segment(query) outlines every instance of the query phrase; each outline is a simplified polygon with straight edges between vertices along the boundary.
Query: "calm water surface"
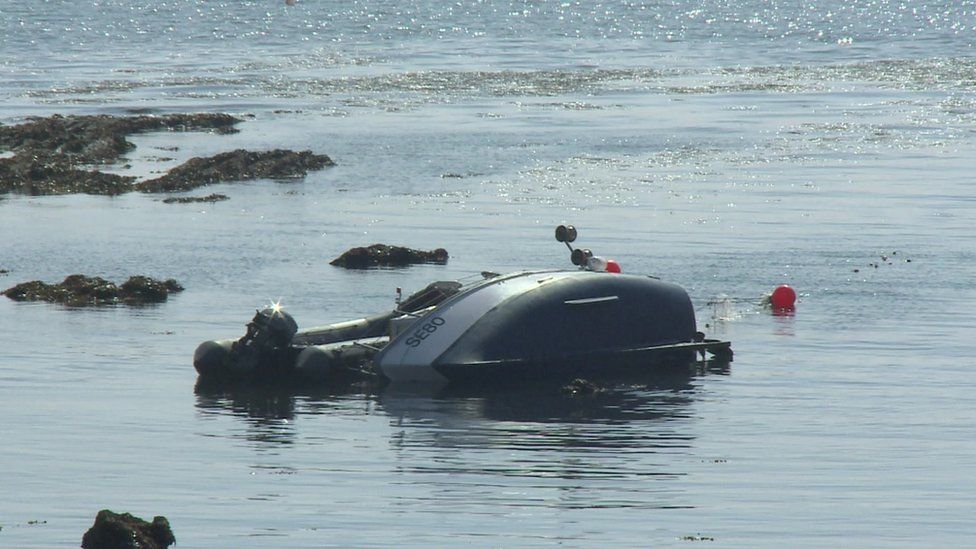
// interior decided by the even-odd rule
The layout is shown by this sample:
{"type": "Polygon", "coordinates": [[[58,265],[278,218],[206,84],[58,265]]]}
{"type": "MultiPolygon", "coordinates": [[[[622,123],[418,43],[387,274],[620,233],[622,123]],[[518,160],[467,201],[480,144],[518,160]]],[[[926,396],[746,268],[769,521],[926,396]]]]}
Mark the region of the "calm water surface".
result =
{"type": "Polygon", "coordinates": [[[181,547],[454,546],[579,546],[878,547],[964,546],[976,543],[976,473],[974,352],[974,200],[976,3],[970,2],[651,2],[476,2],[337,2],[88,0],[0,2],[0,123],[13,124],[36,115],[226,112],[248,117],[236,135],[151,133],[131,138],[138,147],[113,171],[146,177],[188,159],[238,148],[305,148],[330,155],[338,165],[296,182],[259,181],[210,187],[232,199],[211,205],[165,205],[158,196],[0,196],[0,287],[82,273],[120,281],[133,274],[178,278],[188,289],[158,307],[81,309],[0,300],[0,547],[75,547],[101,508],[168,517],[181,547]],[[338,321],[389,308],[397,286],[407,290],[480,272],[568,266],[565,249],[551,240],[552,227],[563,221],[580,227],[580,244],[617,259],[628,272],[654,274],[687,287],[706,332],[732,341],[737,356],[730,368],[614,383],[597,396],[573,400],[552,390],[466,392],[401,390],[207,391],[197,390],[191,355],[200,340],[241,335],[253,310],[279,298],[303,327],[338,321]],[[328,261],[350,247],[376,242],[450,250],[449,265],[352,273],[330,268],[328,261]],[[795,316],[773,316],[759,306],[761,296],[784,281],[801,292],[795,316]]]}

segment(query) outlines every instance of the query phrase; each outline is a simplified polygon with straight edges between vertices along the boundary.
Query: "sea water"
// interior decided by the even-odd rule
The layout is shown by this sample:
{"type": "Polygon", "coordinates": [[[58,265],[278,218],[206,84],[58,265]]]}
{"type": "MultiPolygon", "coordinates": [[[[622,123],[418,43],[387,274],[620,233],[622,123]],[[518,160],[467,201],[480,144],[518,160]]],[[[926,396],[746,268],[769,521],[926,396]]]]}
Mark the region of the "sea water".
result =
{"type": "Polygon", "coordinates": [[[84,308],[0,300],[0,547],[76,547],[99,509],[169,518],[180,547],[503,546],[953,547],[976,543],[976,383],[973,376],[976,116],[976,2],[737,2],[428,2],[144,0],[0,0],[0,123],[17,125],[31,116],[227,112],[244,118],[238,134],[154,133],[129,137],[137,147],[110,171],[148,178],[188,159],[239,148],[313,150],[338,164],[296,181],[253,181],[208,187],[231,198],[214,204],[164,205],[161,195],[0,196],[0,287],[80,273],[120,282],[135,274],[178,279],[187,289],[159,306],[84,308]],[[558,223],[574,223],[581,233],[577,244],[620,262],[625,272],[654,274],[688,289],[704,331],[733,343],[732,366],[666,382],[618,384],[588,398],[515,391],[478,393],[344,390],[206,392],[195,390],[192,350],[205,339],[240,336],[255,309],[279,300],[304,327],[345,320],[391,308],[396,292],[482,272],[570,266],[567,251],[551,237],[558,223]],[[376,242],[450,251],[449,264],[351,273],[327,264],[347,248],[376,242]],[[795,313],[779,316],[762,307],[762,297],[784,282],[800,295],[795,313]]]}

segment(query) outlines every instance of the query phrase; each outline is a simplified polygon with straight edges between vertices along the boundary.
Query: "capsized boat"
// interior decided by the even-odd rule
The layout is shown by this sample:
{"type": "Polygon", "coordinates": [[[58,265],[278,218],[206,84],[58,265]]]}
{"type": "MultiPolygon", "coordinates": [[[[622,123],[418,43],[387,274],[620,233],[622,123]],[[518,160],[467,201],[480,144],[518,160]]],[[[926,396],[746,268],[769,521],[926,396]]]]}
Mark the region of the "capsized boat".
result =
{"type": "Polygon", "coordinates": [[[243,338],[206,341],[197,347],[193,362],[201,380],[256,381],[291,379],[303,382],[342,382],[357,379],[375,379],[383,382],[436,384],[497,382],[524,379],[560,379],[644,368],[662,368],[710,356],[713,360],[732,361],[730,342],[707,338],[697,330],[693,305],[683,288],[651,276],[621,274],[618,263],[594,255],[588,249],[572,248],[578,232],[572,225],[556,228],[556,239],[568,246],[575,269],[526,271],[502,275],[483,273],[481,279],[469,284],[453,281],[437,281],[395,305],[392,310],[357,320],[301,330],[292,316],[276,305],[256,312],[243,338]]]}

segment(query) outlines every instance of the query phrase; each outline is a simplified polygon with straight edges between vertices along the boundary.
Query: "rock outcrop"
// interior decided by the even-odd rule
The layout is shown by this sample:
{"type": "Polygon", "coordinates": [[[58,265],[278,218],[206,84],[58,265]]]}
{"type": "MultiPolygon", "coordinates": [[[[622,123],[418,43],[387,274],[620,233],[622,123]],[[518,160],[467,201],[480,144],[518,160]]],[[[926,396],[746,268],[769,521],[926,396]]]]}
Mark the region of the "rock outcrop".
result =
{"type": "Polygon", "coordinates": [[[135,184],[136,189],[145,192],[166,192],[185,191],[211,184],[228,181],[242,181],[263,178],[280,179],[285,178],[304,177],[309,170],[317,170],[335,164],[328,156],[315,154],[310,151],[295,152],[288,150],[276,150],[260,152],[246,151],[241,149],[208,157],[196,157],[171,170],[164,176],[135,184]]]}
{"type": "Polygon", "coordinates": [[[118,514],[106,509],[99,511],[93,525],[83,536],[81,547],[85,549],[164,549],[177,542],[166,517],[156,515],[151,523],[127,513],[118,514]]]}
{"type": "Polygon", "coordinates": [[[235,125],[243,120],[230,115],[219,113],[199,113],[156,116],[117,117],[106,115],[82,116],[69,116],[55,115],[45,118],[31,118],[27,123],[14,126],[0,126],[0,150],[8,150],[20,155],[43,157],[60,157],[67,161],[82,164],[94,164],[115,162],[123,154],[136,147],[125,138],[129,135],[142,132],[167,130],[176,131],[191,131],[212,130],[222,133],[236,133],[235,125]]]}
{"type": "Polygon", "coordinates": [[[430,251],[415,250],[410,248],[380,244],[374,244],[367,247],[358,247],[352,248],[330,262],[331,265],[352,269],[365,269],[373,267],[403,267],[408,265],[429,263],[438,264],[446,264],[448,259],[448,253],[444,248],[440,248],[430,251]]]}
{"type": "Polygon", "coordinates": [[[132,305],[150,304],[166,301],[170,293],[182,291],[183,287],[177,281],[170,279],[163,281],[144,276],[133,276],[120,286],[99,277],[90,277],[79,274],[67,276],[60,284],[48,284],[41,281],[32,281],[19,284],[4,291],[4,295],[15,301],[44,301],[74,306],[95,305],[107,305],[121,303],[132,305]]]}
{"type": "Polygon", "coordinates": [[[233,126],[243,120],[230,115],[218,113],[201,113],[158,116],[115,117],[106,115],[90,116],[66,116],[56,115],[46,118],[34,118],[23,124],[14,126],[0,126],[0,194],[11,192],[30,195],[48,195],[81,193],[99,195],[116,195],[136,190],[147,192],[185,191],[212,183],[267,178],[278,179],[304,177],[309,171],[335,165],[331,158],[308,151],[297,152],[288,150],[256,151],[237,150],[208,157],[193,158],[158,178],[137,183],[134,177],[98,171],[97,166],[118,162],[124,154],[136,146],[125,138],[135,133],[151,131],[215,131],[219,133],[233,133],[239,131],[233,126]]]}

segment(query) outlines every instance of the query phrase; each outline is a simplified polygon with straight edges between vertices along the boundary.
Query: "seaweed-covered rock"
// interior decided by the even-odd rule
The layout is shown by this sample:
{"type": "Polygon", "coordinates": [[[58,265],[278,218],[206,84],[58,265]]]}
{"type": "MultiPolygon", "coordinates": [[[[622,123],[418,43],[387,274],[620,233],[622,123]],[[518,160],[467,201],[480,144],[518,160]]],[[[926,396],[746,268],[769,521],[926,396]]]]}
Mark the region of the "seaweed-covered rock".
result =
{"type": "Polygon", "coordinates": [[[98,512],[93,526],[84,534],[81,545],[82,549],[164,549],[175,543],[176,539],[166,518],[162,516],[156,516],[151,523],[127,513],[118,514],[106,509],[98,512]]]}
{"type": "Polygon", "coordinates": [[[182,291],[183,287],[173,279],[162,281],[143,276],[133,276],[120,287],[113,283],[102,278],[76,274],[66,277],[60,284],[48,284],[41,281],[32,281],[19,284],[4,291],[4,295],[15,301],[44,301],[75,306],[113,304],[120,302],[133,305],[164,302],[170,293],[182,291]]]}
{"type": "Polygon", "coordinates": [[[97,171],[90,166],[115,162],[136,146],[125,138],[134,133],[160,130],[183,131],[211,130],[221,133],[232,133],[237,131],[234,127],[241,119],[222,113],[152,115],[117,117],[108,115],[86,116],[53,116],[45,118],[33,118],[23,124],[12,126],[0,126],[0,153],[9,152],[0,159],[0,194],[12,192],[33,195],[45,195],[82,193],[104,195],[115,195],[135,190],[150,192],[183,191],[218,182],[246,180],[260,178],[292,178],[305,176],[308,171],[334,165],[330,157],[306,151],[277,150],[260,152],[237,150],[206,158],[193,158],[160,177],[133,185],[136,178],[97,171]]]}
{"type": "Polygon", "coordinates": [[[401,267],[413,264],[433,263],[438,264],[446,264],[448,259],[448,253],[444,248],[440,248],[430,251],[415,250],[410,248],[380,244],[374,244],[367,247],[358,247],[352,248],[330,262],[331,265],[352,269],[364,269],[372,267],[401,267]]]}
{"type": "Polygon", "coordinates": [[[202,186],[227,181],[238,181],[265,178],[276,179],[302,177],[310,170],[317,170],[335,164],[328,156],[315,154],[310,151],[297,152],[288,150],[277,150],[258,152],[239,149],[209,157],[195,157],[158,178],[142,182],[136,185],[137,189],[144,192],[168,192],[189,190],[202,186]]]}
{"type": "Polygon", "coordinates": [[[230,115],[217,113],[157,115],[155,116],[116,117],[107,115],[87,116],[67,116],[55,115],[45,118],[33,118],[23,124],[12,126],[0,126],[0,152],[9,151],[15,154],[0,159],[0,193],[14,192],[31,195],[45,195],[81,193],[103,195],[116,195],[131,191],[134,178],[85,168],[90,165],[116,162],[123,154],[136,147],[125,138],[131,134],[148,131],[170,130],[179,131],[214,130],[221,133],[237,132],[233,126],[242,120],[230,115]]]}
{"type": "Polygon", "coordinates": [[[4,295],[16,301],[44,301],[69,304],[94,304],[115,302],[118,295],[118,289],[115,284],[99,277],[89,277],[82,275],[72,275],[65,278],[63,282],[52,285],[39,281],[32,281],[19,284],[4,291],[4,295]]]}
{"type": "Polygon", "coordinates": [[[0,193],[15,192],[28,195],[48,195],[81,193],[103,195],[116,195],[131,191],[134,177],[123,176],[78,168],[62,160],[41,157],[34,155],[19,155],[9,158],[0,158],[0,193]]]}
{"type": "Polygon", "coordinates": [[[169,293],[183,291],[184,289],[175,279],[169,279],[162,281],[157,280],[144,276],[131,276],[120,288],[120,294],[123,299],[128,302],[143,303],[152,303],[165,301],[168,297],[169,293]]]}
{"type": "Polygon", "coordinates": [[[134,148],[133,144],[125,139],[129,135],[140,132],[166,130],[183,131],[213,130],[223,133],[232,133],[237,131],[233,126],[242,120],[224,113],[198,113],[155,116],[118,117],[106,115],[82,116],[69,116],[55,115],[45,118],[32,118],[24,124],[12,126],[0,126],[0,150],[10,150],[20,154],[25,153],[45,157],[57,156],[79,163],[99,163],[115,161],[118,157],[134,148]]]}

